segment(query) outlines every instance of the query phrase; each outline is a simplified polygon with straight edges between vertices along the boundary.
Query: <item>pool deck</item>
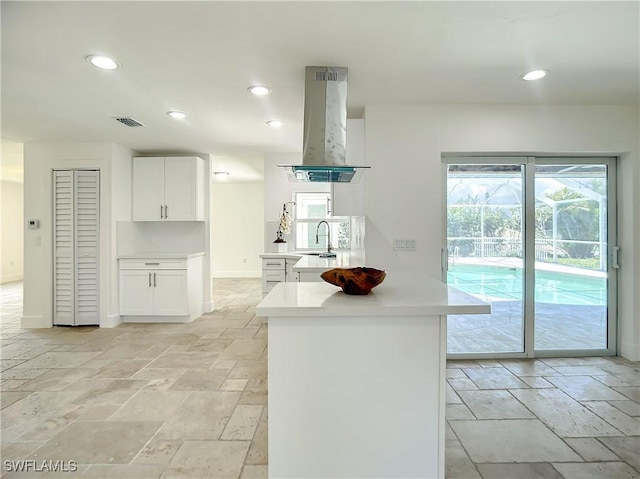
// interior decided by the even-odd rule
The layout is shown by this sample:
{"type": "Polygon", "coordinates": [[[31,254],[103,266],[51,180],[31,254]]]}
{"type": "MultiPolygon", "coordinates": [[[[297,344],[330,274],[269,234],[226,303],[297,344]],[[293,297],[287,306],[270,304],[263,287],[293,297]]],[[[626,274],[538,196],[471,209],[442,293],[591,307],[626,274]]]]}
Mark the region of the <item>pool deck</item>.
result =
{"type": "MultiPolygon", "coordinates": [[[[470,316],[458,315],[448,317],[448,353],[523,352],[523,339],[522,302],[519,298],[512,300],[485,294],[477,294],[467,291],[492,304],[492,314],[470,316]]],[[[535,346],[536,350],[606,349],[607,333],[607,308],[601,304],[589,304],[588,295],[584,304],[557,304],[536,302],[536,321],[535,346]]],[[[522,260],[518,258],[456,258],[455,265],[450,257],[450,269],[454,269],[456,265],[473,265],[495,267],[522,268],[522,260]]],[[[547,263],[536,262],[536,270],[569,274],[576,274],[601,279],[606,278],[606,273],[567,266],[547,263]]],[[[454,285],[464,291],[464,285],[454,285]]]]}

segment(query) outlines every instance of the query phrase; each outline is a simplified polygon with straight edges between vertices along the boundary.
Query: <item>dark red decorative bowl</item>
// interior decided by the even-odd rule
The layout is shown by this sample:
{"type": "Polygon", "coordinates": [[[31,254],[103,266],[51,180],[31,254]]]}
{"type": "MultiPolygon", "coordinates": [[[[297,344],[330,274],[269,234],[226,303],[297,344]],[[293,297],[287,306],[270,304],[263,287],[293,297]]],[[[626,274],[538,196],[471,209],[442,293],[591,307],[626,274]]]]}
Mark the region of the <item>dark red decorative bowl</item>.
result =
{"type": "Polygon", "coordinates": [[[356,295],[365,295],[369,293],[371,289],[383,282],[386,276],[386,271],[365,267],[356,267],[354,268],[336,268],[326,271],[321,274],[321,278],[325,281],[334,285],[341,287],[345,294],[356,295]]]}

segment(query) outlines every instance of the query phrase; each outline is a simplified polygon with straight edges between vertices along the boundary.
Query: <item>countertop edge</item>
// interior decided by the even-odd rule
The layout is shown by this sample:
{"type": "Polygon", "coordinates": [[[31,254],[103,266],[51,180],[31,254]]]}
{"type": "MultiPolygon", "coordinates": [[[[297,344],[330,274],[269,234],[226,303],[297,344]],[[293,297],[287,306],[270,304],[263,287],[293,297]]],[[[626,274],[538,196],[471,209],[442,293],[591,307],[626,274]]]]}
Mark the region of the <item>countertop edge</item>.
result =
{"type": "Polygon", "coordinates": [[[147,258],[152,259],[186,259],[195,257],[204,256],[206,252],[182,253],[153,253],[141,252],[143,253],[126,254],[117,256],[116,259],[143,259],[147,258]]]}

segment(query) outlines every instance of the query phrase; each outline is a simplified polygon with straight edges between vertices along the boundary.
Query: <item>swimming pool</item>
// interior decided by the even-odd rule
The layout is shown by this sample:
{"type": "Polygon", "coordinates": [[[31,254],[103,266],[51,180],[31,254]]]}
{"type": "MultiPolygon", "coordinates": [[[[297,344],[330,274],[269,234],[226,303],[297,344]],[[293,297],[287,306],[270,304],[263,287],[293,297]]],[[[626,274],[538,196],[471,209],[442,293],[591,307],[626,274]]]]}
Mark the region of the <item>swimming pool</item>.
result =
{"type": "MultiPolygon", "coordinates": [[[[447,278],[448,284],[462,291],[494,300],[522,300],[523,270],[519,268],[515,268],[484,265],[457,264],[449,267],[447,278]]],[[[607,279],[603,278],[569,273],[540,270],[536,270],[535,302],[542,303],[572,305],[596,305],[601,306],[607,304],[607,279]]]]}

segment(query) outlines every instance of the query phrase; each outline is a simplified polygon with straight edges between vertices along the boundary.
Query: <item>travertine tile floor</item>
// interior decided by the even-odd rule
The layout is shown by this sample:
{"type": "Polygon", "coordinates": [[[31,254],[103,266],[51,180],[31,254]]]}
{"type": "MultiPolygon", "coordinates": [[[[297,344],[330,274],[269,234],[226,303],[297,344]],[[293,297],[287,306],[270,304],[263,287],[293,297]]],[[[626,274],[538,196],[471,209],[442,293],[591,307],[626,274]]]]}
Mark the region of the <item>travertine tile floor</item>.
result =
{"type": "MultiPolygon", "coordinates": [[[[20,477],[205,478],[267,478],[267,327],[252,313],[261,296],[259,280],[215,280],[215,311],[189,324],[126,324],[110,330],[91,327],[42,330],[20,330],[21,283],[2,285],[1,362],[0,381],[2,478],[20,477]],[[57,465],[70,468],[70,461],[77,461],[77,471],[56,473],[8,471],[27,458],[42,470],[44,461],[66,461],[57,465]]],[[[520,479],[533,478],[619,479],[640,478],[640,364],[617,358],[477,361],[453,361],[448,363],[446,478],[520,479]]]]}

